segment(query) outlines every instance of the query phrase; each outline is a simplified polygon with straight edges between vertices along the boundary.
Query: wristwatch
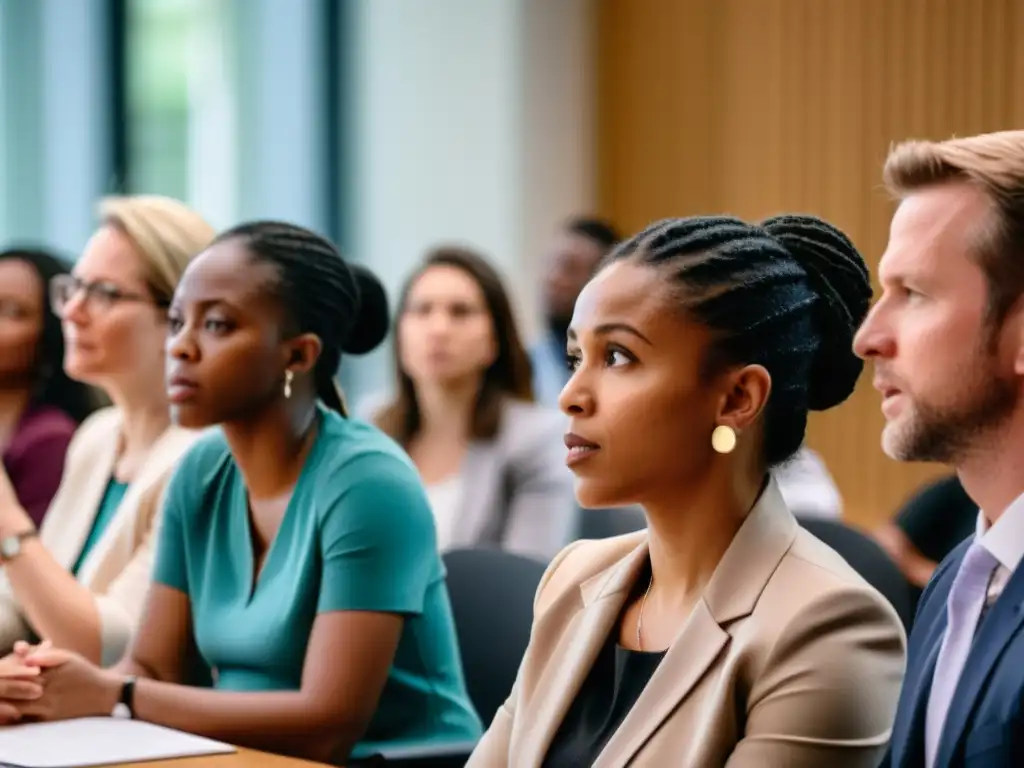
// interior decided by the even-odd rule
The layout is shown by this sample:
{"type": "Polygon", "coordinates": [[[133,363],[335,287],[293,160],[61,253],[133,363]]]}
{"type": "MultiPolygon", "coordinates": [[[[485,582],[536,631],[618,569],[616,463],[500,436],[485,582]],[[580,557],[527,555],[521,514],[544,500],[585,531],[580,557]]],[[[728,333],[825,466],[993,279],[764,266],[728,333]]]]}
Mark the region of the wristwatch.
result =
{"type": "Polygon", "coordinates": [[[0,561],[6,562],[14,559],[21,554],[23,541],[35,537],[39,534],[35,529],[31,529],[14,534],[0,537],[0,561]]]}
{"type": "Polygon", "coordinates": [[[132,676],[125,677],[122,687],[120,699],[111,713],[112,717],[120,719],[134,719],[134,710],[133,705],[136,677],[132,676]]]}

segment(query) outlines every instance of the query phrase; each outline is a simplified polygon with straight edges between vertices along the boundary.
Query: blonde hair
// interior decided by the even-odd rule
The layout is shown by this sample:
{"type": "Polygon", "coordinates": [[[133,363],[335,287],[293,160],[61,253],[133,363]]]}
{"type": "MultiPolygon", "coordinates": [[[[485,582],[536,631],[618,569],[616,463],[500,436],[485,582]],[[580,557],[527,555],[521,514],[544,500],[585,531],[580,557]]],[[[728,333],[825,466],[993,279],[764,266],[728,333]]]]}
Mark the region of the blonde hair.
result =
{"type": "Polygon", "coordinates": [[[999,324],[1024,292],[1024,129],[984,134],[938,142],[913,140],[900,143],[891,149],[884,167],[883,178],[887,189],[899,199],[926,188],[949,183],[966,183],[982,191],[993,205],[993,216],[977,250],[977,259],[987,278],[989,286],[989,320],[999,324]]]}
{"type": "Polygon", "coordinates": [[[217,232],[196,212],[181,202],[171,198],[155,195],[108,196],[99,202],[98,214],[103,223],[115,227],[132,241],[145,265],[146,279],[155,300],[162,305],[169,304],[178,283],[190,261],[211,243],[217,232]]]}

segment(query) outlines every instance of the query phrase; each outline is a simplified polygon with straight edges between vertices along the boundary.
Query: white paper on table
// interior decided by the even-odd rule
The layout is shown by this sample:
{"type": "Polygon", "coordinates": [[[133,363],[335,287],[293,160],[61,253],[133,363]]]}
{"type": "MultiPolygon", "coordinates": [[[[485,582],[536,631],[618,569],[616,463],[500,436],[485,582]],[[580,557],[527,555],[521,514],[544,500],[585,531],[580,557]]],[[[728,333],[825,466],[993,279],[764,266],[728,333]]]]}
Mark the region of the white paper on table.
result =
{"type": "Polygon", "coordinates": [[[233,746],[136,720],[100,717],[78,719],[47,723],[33,723],[0,727],[0,764],[22,768],[72,768],[231,753],[236,751],[233,746]]]}

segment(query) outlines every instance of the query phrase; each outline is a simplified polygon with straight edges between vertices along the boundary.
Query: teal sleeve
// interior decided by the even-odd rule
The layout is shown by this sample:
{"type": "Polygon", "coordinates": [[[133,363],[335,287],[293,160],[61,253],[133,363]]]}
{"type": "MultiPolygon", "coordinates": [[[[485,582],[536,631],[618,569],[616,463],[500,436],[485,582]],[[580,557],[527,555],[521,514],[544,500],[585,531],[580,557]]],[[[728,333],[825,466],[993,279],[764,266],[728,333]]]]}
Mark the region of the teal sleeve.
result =
{"type": "Polygon", "coordinates": [[[189,594],[185,552],[186,532],[183,515],[189,507],[186,498],[187,480],[183,462],[172,475],[165,492],[162,513],[162,520],[159,526],[153,580],[156,582],[189,594]]]}
{"type": "Polygon", "coordinates": [[[386,453],[370,453],[348,463],[328,482],[338,492],[328,491],[335,498],[325,504],[321,527],[322,580],[317,612],[356,610],[410,614],[422,614],[427,587],[441,574],[433,516],[424,491],[414,470],[399,458],[386,453]]]}

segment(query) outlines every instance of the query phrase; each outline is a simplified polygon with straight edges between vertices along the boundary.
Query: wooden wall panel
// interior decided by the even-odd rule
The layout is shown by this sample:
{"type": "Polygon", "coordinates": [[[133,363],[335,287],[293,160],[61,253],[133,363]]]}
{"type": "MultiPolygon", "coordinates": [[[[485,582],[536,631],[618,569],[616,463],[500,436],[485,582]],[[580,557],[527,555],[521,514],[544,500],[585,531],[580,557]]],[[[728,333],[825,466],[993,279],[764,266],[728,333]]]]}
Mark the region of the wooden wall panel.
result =
{"type": "MultiPolygon", "coordinates": [[[[601,211],[630,232],[663,216],[727,212],[754,219],[788,210],[819,214],[846,229],[874,267],[885,247],[893,206],[881,189],[881,165],[892,142],[913,137],[937,139],[1024,126],[1024,0],[598,0],[597,74],[599,199],[601,211]]],[[[878,445],[883,421],[868,373],[849,402],[834,411],[813,416],[808,441],[825,457],[843,493],[849,519],[870,526],[888,517],[908,494],[924,480],[944,471],[936,466],[899,464],[886,458],[878,445]]]]}

